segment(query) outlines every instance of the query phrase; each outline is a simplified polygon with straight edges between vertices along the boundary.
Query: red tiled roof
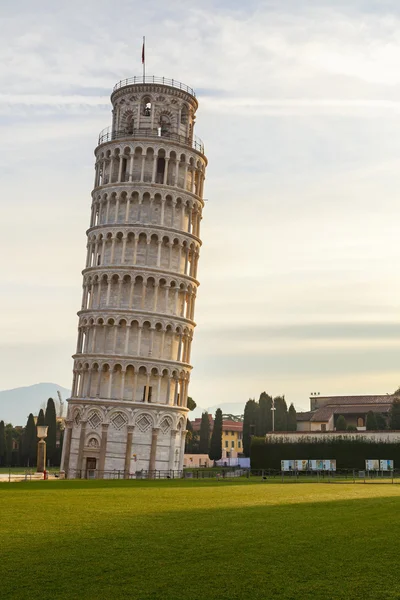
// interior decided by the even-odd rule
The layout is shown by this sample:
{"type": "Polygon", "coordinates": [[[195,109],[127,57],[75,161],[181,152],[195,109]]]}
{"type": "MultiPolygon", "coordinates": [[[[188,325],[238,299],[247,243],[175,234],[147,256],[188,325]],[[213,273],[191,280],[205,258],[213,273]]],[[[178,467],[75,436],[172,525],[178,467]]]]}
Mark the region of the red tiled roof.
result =
{"type": "Polygon", "coordinates": [[[296,415],[296,421],[303,422],[311,421],[310,420],[311,418],[314,413],[314,411],[308,411],[304,412],[297,412],[296,415]]]}
{"type": "Polygon", "coordinates": [[[394,396],[386,394],[384,395],[370,395],[348,396],[335,396],[331,397],[325,396],[312,396],[311,399],[329,401],[324,403],[324,406],[341,404],[339,405],[372,404],[390,404],[393,402],[394,396]]]}
{"type": "MultiPolygon", "coordinates": [[[[223,428],[222,426],[223,431],[236,431],[241,432],[243,428],[243,423],[230,420],[223,420],[223,428]]],[[[199,432],[201,424],[201,418],[197,418],[192,422],[193,430],[199,432]]],[[[214,429],[213,428],[214,420],[210,414],[210,430],[214,429]]]]}

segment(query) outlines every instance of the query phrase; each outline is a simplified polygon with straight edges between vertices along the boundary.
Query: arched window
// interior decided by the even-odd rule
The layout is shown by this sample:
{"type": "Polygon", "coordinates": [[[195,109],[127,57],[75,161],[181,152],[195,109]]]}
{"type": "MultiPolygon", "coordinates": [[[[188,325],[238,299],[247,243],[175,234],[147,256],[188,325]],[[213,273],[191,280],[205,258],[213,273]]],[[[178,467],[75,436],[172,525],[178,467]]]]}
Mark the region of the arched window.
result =
{"type": "Polygon", "coordinates": [[[357,420],[357,427],[364,427],[364,419],[361,417],[360,416],[357,420]]]}
{"type": "Polygon", "coordinates": [[[181,124],[187,124],[188,120],[188,109],[186,105],[183,105],[182,109],[181,110],[181,124]]]}
{"type": "Polygon", "coordinates": [[[170,120],[168,116],[166,115],[161,115],[160,119],[161,135],[164,136],[169,134],[170,130],[170,120]]]}
{"type": "Polygon", "coordinates": [[[131,115],[127,118],[126,125],[126,132],[129,134],[133,134],[134,130],[134,120],[132,115],[131,115]]]}
{"type": "Polygon", "coordinates": [[[149,97],[145,97],[144,99],[143,97],[142,108],[142,112],[143,116],[148,117],[152,116],[151,115],[151,111],[152,105],[151,100],[149,97]]]}

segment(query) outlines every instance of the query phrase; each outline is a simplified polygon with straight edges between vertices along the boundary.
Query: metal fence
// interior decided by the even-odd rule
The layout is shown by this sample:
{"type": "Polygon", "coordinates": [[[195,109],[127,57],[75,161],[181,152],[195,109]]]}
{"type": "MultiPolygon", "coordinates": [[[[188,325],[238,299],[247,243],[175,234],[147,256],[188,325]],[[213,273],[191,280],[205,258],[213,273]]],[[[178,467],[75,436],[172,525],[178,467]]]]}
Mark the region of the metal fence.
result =
{"type": "Polygon", "coordinates": [[[69,479],[148,479],[179,479],[183,477],[183,470],[144,470],[132,472],[121,470],[109,470],[87,469],[69,469],[65,476],[69,479]]]}
{"type": "MultiPolygon", "coordinates": [[[[199,480],[230,480],[237,478],[268,483],[357,483],[387,483],[400,484],[400,468],[392,471],[371,471],[356,469],[339,469],[335,471],[285,471],[269,469],[248,469],[232,468],[217,468],[209,469],[205,468],[176,470],[143,470],[132,472],[121,470],[112,470],[70,469],[65,473],[53,469],[46,472],[46,480],[66,479],[147,480],[176,479],[199,480]]],[[[31,469],[24,470],[20,469],[11,469],[0,473],[0,482],[15,482],[44,480],[44,474],[31,469]]]]}

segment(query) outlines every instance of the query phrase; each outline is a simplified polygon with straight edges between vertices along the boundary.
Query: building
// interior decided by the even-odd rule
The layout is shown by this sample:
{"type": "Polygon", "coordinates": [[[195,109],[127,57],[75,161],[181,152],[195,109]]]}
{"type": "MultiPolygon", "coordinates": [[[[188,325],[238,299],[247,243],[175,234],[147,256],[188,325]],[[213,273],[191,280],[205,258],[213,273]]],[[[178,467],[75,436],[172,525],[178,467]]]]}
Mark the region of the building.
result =
{"type": "Polygon", "coordinates": [[[207,161],[202,143],[193,133],[198,102],[194,91],[184,84],[163,78],[138,77],[120,81],[111,93],[112,126],[101,132],[95,152],[95,178],[87,243],[86,265],[83,274],[83,297],[79,317],[77,349],[74,358],[72,393],[68,405],[62,465],[68,476],[83,476],[89,470],[91,476],[107,476],[106,472],[118,470],[127,475],[136,471],[181,469],[183,461],[192,339],[195,326],[194,320],[203,200],[203,190],[207,161]]]}
{"type": "MultiPolygon", "coordinates": [[[[243,424],[242,420],[223,419],[222,434],[222,447],[223,453],[222,458],[235,458],[243,453],[243,424]]],[[[200,433],[201,418],[197,418],[192,422],[193,430],[196,432],[200,433]]],[[[210,433],[213,430],[214,420],[211,414],[209,415],[210,425],[210,433]]]]}
{"type": "Polygon", "coordinates": [[[314,395],[310,397],[310,411],[297,413],[297,431],[319,431],[326,432],[335,430],[337,418],[342,414],[346,420],[347,425],[355,427],[360,431],[366,430],[366,421],[367,413],[371,411],[378,415],[386,421],[392,405],[393,396],[389,395],[343,396],[320,396],[314,395]]]}

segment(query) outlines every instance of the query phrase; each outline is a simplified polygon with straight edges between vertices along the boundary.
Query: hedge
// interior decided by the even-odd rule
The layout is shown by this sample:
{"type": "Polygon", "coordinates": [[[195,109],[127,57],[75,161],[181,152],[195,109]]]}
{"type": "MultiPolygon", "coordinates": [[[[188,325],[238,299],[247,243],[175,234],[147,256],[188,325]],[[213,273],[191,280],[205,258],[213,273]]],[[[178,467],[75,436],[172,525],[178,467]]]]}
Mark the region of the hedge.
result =
{"type": "Polygon", "coordinates": [[[282,441],[266,442],[264,438],[252,437],[250,460],[252,469],[273,469],[280,470],[282,460],[336,459],[337,469],[365,469],[365,459],[389,459],[394,460],[394,468],[400,468],[400,443],[388,442],[376,442],[363,439],[344,439],[341,435],[331,440],[320,440],[316,439],[311,442],[290,442],[282,441]]]}

